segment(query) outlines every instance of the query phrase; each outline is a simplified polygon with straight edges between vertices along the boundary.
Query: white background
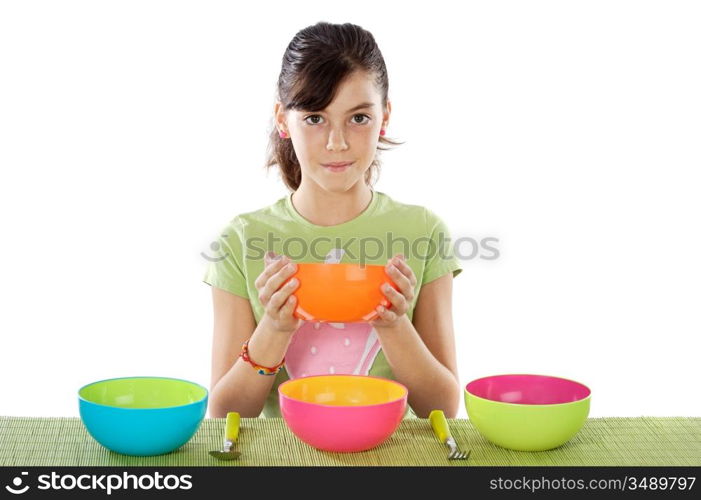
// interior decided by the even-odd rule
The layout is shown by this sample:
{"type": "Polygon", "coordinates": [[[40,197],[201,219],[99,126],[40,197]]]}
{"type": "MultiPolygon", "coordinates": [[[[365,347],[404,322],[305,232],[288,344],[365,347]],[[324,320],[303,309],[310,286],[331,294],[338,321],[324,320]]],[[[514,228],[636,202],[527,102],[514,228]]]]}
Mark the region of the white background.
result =
{"type": "Polygon", "coordinates": [[[407,143],[383,155],[384,170],[375,188],[402,202],[427,206],[445,220],[455,237],[499,237],[499,260],[468,260],[454,287],[454,320],[462,385],[481,376],[503,373],[538,373],[565,376],[585,383],[593,390],[591,416],[698,416],[701,255],[699,178],[701,125],[700,10],[697,2],[595,1],[432,2],[420,6],[378,1],[246,3],[204,1],[36,2],[0,3],[0,279],[0,416],[78,416],[77,388],[89,382],[112,377],[150,375],[180,377],[209,386],[212,315],[210,287],[201,281],[210,244],[233,215],[267,206],[288,193],[275,172],[265,175],[263,164],[281,58],[295,32],[319,21],[357,23],[374,34],[388,66],[393,113],[387,135],[407,143]]]}

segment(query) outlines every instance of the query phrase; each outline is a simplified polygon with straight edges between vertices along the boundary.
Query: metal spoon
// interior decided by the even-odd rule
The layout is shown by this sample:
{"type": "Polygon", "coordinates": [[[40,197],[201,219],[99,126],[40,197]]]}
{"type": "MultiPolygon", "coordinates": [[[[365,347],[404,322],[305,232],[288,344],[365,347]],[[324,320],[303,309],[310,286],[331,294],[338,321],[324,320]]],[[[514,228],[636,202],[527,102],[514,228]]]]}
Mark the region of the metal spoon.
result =
{"type": "Polygon", "coordinates": [[[232,449],[238,437],[240,421],[240,415],[236,412],[228,412],[226,417],[225,436],[223,447],[223,449],[219,451],[210,451],[209,454],[214,457],[221,460],[233,460],[239,458],[241,453],[232,449]]]}

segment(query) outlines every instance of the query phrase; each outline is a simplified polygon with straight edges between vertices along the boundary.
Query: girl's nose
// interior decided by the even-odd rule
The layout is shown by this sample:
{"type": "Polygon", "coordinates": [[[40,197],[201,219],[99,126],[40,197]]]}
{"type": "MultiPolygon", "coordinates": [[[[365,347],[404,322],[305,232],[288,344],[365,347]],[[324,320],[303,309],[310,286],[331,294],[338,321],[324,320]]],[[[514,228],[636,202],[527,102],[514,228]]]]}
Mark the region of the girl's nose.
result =
{"type": "Polygon", "coordinates": [[[343,132],[339,129],[334,129],[329,133],[329,137],[327,146],[327,150],[332,151],[342,151],[347,149],[343,132]]]}

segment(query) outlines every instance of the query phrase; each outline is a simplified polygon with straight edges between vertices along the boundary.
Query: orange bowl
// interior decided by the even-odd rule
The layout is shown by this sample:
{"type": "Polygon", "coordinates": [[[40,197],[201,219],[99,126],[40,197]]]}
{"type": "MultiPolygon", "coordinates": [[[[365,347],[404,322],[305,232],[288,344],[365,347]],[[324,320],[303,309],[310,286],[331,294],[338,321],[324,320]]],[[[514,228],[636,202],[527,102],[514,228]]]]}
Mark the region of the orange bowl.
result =
{"type": "Polygon", "coordinates": [[[364,265],[349,263],[297,263],[297,271],[284,282],[282,286],[295,276],[300,282],[294,294],[298,302],[293,316],[308,321],[343,322],[369,322],[379,317],[375,307],[381,305],[388,307],[392,306],[381,288],[386,282],[399,292],[399,289],[387,273],[384,265],[364,265]]]}

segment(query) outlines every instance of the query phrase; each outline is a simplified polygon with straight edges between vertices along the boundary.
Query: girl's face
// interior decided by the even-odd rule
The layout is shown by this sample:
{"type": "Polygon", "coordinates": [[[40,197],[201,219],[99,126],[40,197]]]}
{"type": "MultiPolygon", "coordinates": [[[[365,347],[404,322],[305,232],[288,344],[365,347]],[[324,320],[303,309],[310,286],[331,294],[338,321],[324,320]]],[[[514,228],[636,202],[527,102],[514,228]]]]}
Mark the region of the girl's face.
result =
{"type": "Polygon", "coordinates": [[[325,110],[315,112],[300,110],[290,110],[284,113],[279,102],[274,106],[278,129],[287,132],[301,166],[303,183],[312,181],[328,191],[341,192],[348,190],[358,182],[364,185],[365,173],[373,162],[381,128],[386,128],[391,110],[391,105],[388,100],[387,110],[382,110],[381,97],[368,74],[360,71],[354,73],[341,85],[335,98],[325,110]],[[323,165],[331,162],[353,162],[350,166],[340,171],[335,171],[323,165]]]}

